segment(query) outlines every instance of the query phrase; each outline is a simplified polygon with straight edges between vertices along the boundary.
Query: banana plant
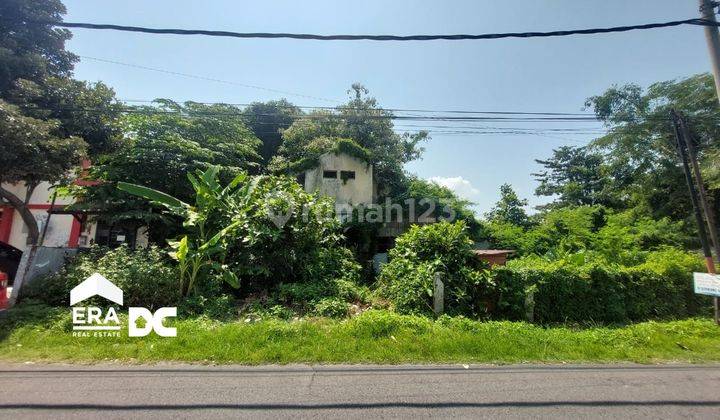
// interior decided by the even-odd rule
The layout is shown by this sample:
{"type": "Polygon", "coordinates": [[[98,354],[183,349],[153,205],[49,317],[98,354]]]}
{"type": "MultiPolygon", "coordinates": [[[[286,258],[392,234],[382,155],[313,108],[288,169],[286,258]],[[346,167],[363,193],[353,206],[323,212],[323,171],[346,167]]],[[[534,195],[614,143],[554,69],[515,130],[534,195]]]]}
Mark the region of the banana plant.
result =
{"type": "Polygon", "coordinates": [[[224,188],[218,182],[218,167],[213,166],[205,171],[197,170],[196,174],[188,173],[188,178],[195,192],[195,205],[191,205],[165,193],[141,185],[119,182],[117,186],[120,190],[146,199],[156,205],[164,207],[174,214],[183,218],[183,226],[190,232],[176,241],[168,241],[172,249],[170,256],[178,261],[180,274],[180,288],[183,296],[189,295],[196,287],[198,278],[203,274],[203,269],[218,272],[226,283],[235,288],[239,288],[239,278],[224,263],[226,252],[224,239],[240,226],[241,220],[236,220],[221,228],[209,218],[218,219],[220,214],[237,214],[237,206],[246,206],[257,179],[247,182],[249,176],[244,173],[239,174],[224,188]]]}

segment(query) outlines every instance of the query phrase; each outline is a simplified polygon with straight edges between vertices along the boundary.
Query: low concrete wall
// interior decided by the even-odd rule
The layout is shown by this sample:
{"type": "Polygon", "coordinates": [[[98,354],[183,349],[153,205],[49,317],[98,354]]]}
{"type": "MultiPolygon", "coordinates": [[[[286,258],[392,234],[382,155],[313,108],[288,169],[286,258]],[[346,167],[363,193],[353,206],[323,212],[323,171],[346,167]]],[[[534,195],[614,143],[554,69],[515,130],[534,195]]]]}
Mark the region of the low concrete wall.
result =
{"type": "Polygon", "coordinates": [[[22,290],[34,280],[48,274],[58,271],[65,263],[68,258],[77,254],[77,248],[51,247],[31,247],[24,252],[18,268],[9,302],[10,306],[14,305],[18,298],[22,296],[22,290]]]}

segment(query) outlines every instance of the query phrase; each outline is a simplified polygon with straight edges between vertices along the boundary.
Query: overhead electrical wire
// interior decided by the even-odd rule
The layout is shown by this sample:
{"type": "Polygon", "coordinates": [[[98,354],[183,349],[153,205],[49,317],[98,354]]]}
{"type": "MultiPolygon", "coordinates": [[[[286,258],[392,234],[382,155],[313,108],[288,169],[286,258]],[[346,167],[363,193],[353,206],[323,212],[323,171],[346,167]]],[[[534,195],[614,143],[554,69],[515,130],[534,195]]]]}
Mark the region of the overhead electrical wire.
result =
{"type": "MultiPolygon", "coordinates": [[[[520,116],[516,117],[510,116],[461,116],[463,117],[436,115],[395,115],[391,113],[386,114],[364,115],[352,115],[346,116],[338,114],[303,114],[287,115],[290,117],[300,119],[325,120],[334,119],[351,119],[360,117],[364,119],[380,120],[438,121],[469,122],[475,121],[521,122],[598,122],[597,118],[592,116],[520,116]]],[[[148,106],[143,108],[125,107],[120,112],[147,114],[171,114],[205,116],[237,116],[244,117],[242,110],[232,111],[194,111],[187,113],[171,110],[165,110],[148,106]]],[[[81,107],[57,107],[48,109],[79,112],[105,111],[101,108],[81,107]]],[[[275,114],[258,113],[253,115],[260,116],[274,116],[275,114]]],[[[370,110],[377,113],[388,111],[383,109],[370,110]]]]}
{"type": "Polygon", "coordinates": [[[31,23],[67,28],[75,28],[99,30],[109,30],[153,34],[180,35],[199,35],[217,37],[226,37],[252,39],[287,39],[329,41],[355,41],[359,40],[380,41],[424,41],[447,40],[451,41],[464,40],[487,40],[509,38],[533,38],[612,33],[672,27],[684,25],[709,26],[720,26],[717,22],[703,19],[694,18],[664,22],[601,28],[562,30],[541,32],[518,32],[474,34],[418,35],[327,35],[292,33],[242,32],[212,30],[155,28],[109,24],[36,20],[31,23]]]}
{"type": "MultiPolygon", "coordinates": [[[[701,19],[686,19],[664,22],[602,28],[564,30],[541,32],[512,32],[506,33],[438,35],[327,35],[284,33],[247,33],[227,31],[152,28],[109,24],[51,21],[36,21],[32,22],[56,27],[107,30],[153,34],[186,35],[199,35],[219,37],[335,41],[354,41],[358,40],[385,41],[484,40],[511,38],[535,38],[612,33],[692,25],[701,26],[720,26],[717,22],[701,19]]],[[[397,109],[378,109],[379,115],[361,115],[367,119],[383,119],[403,121],[440,121],[457,124],[478,122],[517,123],[542,122],[559,123],[600,122],[597,116],[590,114],[546,112],[480,111],[456,110],[397,109]],[[410,113],[435,114],[433,115],[396,115],[392,113],[410,113]],[[462,116],[436,115],[438,114],[467,114],[462,116]]],[[[405,128],[417,128],[439,134],[459,135],[502,134],[534,135],[570,141],[574,140],[549,136],[544,133],[593,134],[602,134],[606,132],[591,128],[528,128],[455,125],[439,126],[409,126],[405,128]]],[[[338,103],[336,100],[208,77],[87,56],[80,56],[87,59],[186,77],[258,89],[282,94],[338,103]]],[[[210,115],[245,117],[241,112],[199,112],[185,113],[148,107],[136,108],[125,107],[121,112],[126,113],[178,114],[189,117],[210,115]]],[[[321,115],[300,114],[295,119],[351,119],[357,117],[334,114],[321,115]]],[[[354,110],[341,105],[332,107],[297,106],[298,109],[329,110],[354,110]]],[[[73,111],[88,112],[100,111],[87,108],[73,111]]],[[[394,129],[404,128],[402,125],[394,125],[394,129]]],[[[227,104],[247,106],[251,104],[227,104]]]]}
{"type": "Polygon", "coordinates": [[[233,85],[287,95],[301,97],[323,101],[336,103],[340,103],[342,101],[309,95],[276,89],[264,87],[248,84],[209,77],[185,73],[169,70],[134,64],[112,60],[80,55],[81,58],[101,62],[108,63],[157,72],[201,80],[233,85]]]}
{"type": "MultiPolygon", "coordinates": [[[[286,115],[296,120],[350,120],[359,118],[373,120],[416,121],[463,123],[481,122],[486,123],[494,122],[500,123],[602,123],[595,117],[578,117],[534,116],[530,117],[524,116],[505,116],[501,117],[493,116],[471,116],[459,117],[439,115],[422,116],[386,114],[380,114],[386,110],[377,109],[370,112],[378,112],[374,114],[355,115],[327,114],[303,114],[286,115]]],[[[235,111],[196,111],[186,112],[156,108],[149,106],[142,107],[124,107],[116,111],[124,113],[153,115],[158,114],[179,115],[185,117],[219,116],[247,118],[240,108],[235,111]]],[[[48,109],[59,111],[80,112],[107,112],[107,109],[87,107],[56,107],[48,109]]],[[[273,117],[277,114],[257,113],[254,117],[273,117]]],[[[452,128],[463,128],[468,126],[453,126],[452,128]]],[[[667,119],[658,117],[658,121],[667,119]]],[[[594,128],[585,127],[589,130],[594,128]]]]}
{"type": "MultiPolygon", "coordinates": [[[[550,116],[578,116],[593,117],[595,114],[585,113],[547,112],[508,111],[486,111],[464,110],[449,110],[393,108],[384,108],[378,108],[379,111],[396,112],[440,113],[457,114],[476,114],[499,115],[527,115],[550,116]]],[[[274,106],[282,108],[293,108],[315,110],[363,110],[363,108],[352,107],[344,105],[332,106],[323,106],[293,105],[295,104],[285,105],[278,104],[274,106]]],[[[214,102],[186,101],[188,102],[206,105],[228,105],[242,107],[252,106],[252,103],[214,102]]],[[[158,100],[122,99],[118,99],[123,102],[144,103],[154,103],[158,100]]]]}

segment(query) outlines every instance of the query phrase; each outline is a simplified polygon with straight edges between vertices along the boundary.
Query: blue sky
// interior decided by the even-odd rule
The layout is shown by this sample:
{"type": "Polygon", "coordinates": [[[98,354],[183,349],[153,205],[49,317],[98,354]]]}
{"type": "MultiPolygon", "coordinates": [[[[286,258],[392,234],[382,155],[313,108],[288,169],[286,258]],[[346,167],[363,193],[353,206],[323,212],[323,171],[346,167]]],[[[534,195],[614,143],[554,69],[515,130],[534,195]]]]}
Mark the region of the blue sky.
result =
{"type": "MultiPolygon", "coordinates": [[[[702,27],[684,27],[615,34],[541,39],[516,39],[485,41],[446,41],[398,43],[277,40],[244,40],[224,38],[163,36],[77,29],[67,47],[78,55],[130,63],[339,101],[343,101],[352,82],[362,82],[385,108],[497,110],[541,112],[581,112],[584,100],[614,84],[633,82],[644,85],[710,70],[702,27]]],[[[409,34],[506,32],[615,26],[698,17],[696,0],[591,0],[357,1],[132,1],[112,2],[64,0],[68,10],[66,21],[111,23],[142,26],[226,30],[244,32],[296,32],[326,34],[409,34]]],[[[446,184],[477,203],[477,212],[486,212],[497,199],[499,186],[507,181],[534,206],[548,200],[532,196],[536,183],[530,174],[540,169],[533,159],[548,157],[554,147],[586,143],[592,136],[564,134],[548,137],[533,135],[461,135],[433,134],[422,160],[406,165],[410,172],[446,184]]],[[[297,105],[326,106],[336,102],[188,78],[84,59],[76,67],[76,77],[91,81],[101,80],[112,86],[120,99],[147,100],[162,97],[178,100],[241,103],[286,97],[297,105]]],[[[546,123],[511,123],[506,127],[552,127],[546,123]]],[[[555,128],[598,127],[594,124],[566,123],[555,128]]]]}

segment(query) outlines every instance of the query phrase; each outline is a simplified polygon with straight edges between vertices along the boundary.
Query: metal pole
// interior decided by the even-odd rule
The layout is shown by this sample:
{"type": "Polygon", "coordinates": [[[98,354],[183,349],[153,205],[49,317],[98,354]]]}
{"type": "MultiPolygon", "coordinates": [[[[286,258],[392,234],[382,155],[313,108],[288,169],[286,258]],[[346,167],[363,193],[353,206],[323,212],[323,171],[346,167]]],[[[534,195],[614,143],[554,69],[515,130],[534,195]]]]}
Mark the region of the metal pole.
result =
{"type": "MultiPolygon", "coordinates": [[[[675,110],[671,110],[670,114],[673,124],[677,143],[676,144],[682,163],[690,195],[696,221],[697,222],[698,232],[702,247],[708,273],[712,274],[716,273],[713,259],[704,225],[705,225],[701,212],[697,195],[689,165],[685,147],[684,139],[680,127],[679,116],[675,110]]],[[[718,298],[714,297],[714,315],[716,324],[720,325],[720,310],[718,298]]]]}
{"type": "Polygon", "coordinates": [[[703,208],[708,227],[710,237],[714,246],[716,258],[720,261],[720,242],[718,236],[717,226],[713,209],[708,198],[698,161],[696,150],[687,122],[684,117],[680,114],[680,126],[682,131],[684,142],[687,147],[690,161],[697,184],[699,194],[700,202],[703,208]]]}
{"type": "MultiPolygon", "coordinates": [[[[720,34],[717,26],[705,26],[704,29],[714,76],[715,83],[718,99],[720,102],[720,34]]],[[[717,22],[714,9],[718,5],[717,2],[710,0],[699,0],[701,18],[713,22],[717,22]]]]}

